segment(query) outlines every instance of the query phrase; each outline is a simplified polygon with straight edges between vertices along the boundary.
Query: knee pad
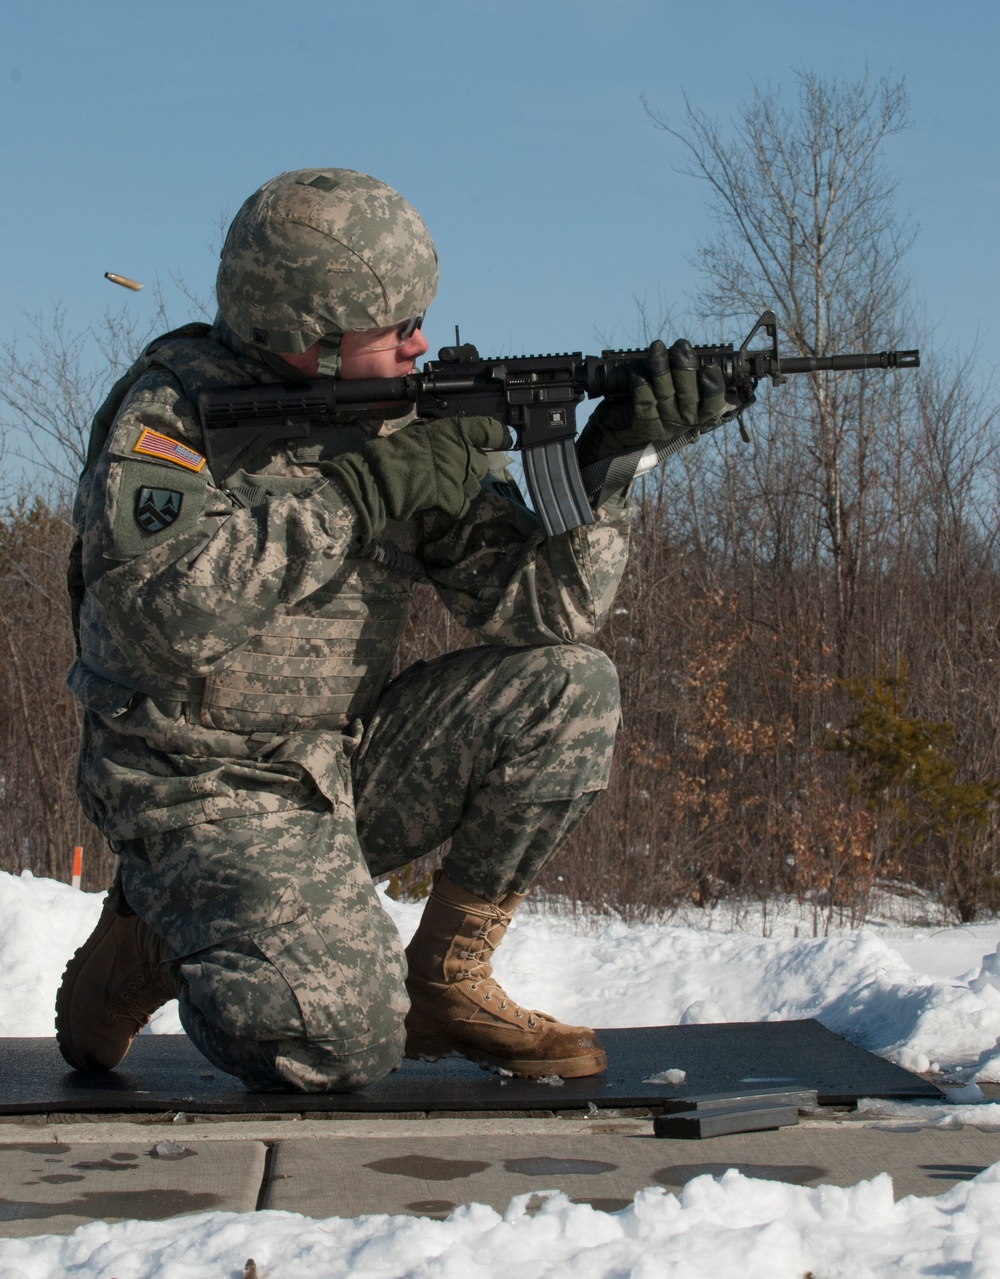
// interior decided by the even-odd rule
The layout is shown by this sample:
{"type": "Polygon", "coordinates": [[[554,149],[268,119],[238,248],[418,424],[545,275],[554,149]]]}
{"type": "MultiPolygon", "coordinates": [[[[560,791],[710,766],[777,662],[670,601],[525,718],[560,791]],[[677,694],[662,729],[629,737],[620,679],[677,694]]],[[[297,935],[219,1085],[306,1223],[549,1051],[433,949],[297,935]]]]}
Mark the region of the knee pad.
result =
{"type": "Polygon", "coordinates": [[[189,1036],[204,1056],[222,1071],[237,1076],[250,1091],[351,1092],[376,1082],[399,1067],[406,1039],[402,1023],[391,1039],[383,1043],[373,1043],[354,1053],[346,1055],[334,1044],[301,1040],[269,1040],[237,1039],[227,1034],[220,1026],[210,1023],[181,993],[181,1019],[189,1036]]]}
{"type": "Polygon", "coordinates": [[[397,1034],[387,1041],[372,1044],[346,1057],[333,1046],[318,1042],[280,1041],[266,1047],[274,1051],[274,1069],[285,1087],[304,1092],[351,1092],[377,1082],[399,1067],[403,1056],[405,1033],[401,1024],[397,1034]]]}
{"type": "Polygon", "coordinates": [[[402,1022],[407,1007],[401,959],[394,953],[363,953],[352,967],[334,957],[311,917],[307,913],[279,926],[232,939],[183,958],[179,965],[182,1023],[198,1047],[218,1065],[255,1086],[258,1066],[276,1077],[272,1086],[319,1090],[340,1086],[359,1087],[396,1066],[402,1051],[402,1022]]]}

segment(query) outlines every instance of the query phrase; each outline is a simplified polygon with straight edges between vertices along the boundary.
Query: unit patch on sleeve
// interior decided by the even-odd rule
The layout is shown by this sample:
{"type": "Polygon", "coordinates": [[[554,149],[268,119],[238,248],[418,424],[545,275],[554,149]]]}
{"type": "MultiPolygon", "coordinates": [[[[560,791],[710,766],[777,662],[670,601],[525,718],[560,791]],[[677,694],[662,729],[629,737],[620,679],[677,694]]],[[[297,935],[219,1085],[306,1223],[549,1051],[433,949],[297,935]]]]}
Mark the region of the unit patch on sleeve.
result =
{"type": "Polygon", "coordinates": [[[174,490],[144,486],[137,488],[134,509],[136,523],[147,533],[156,534],[173,525],[180,513],[183,499],[182,493],[174,490]]]}
{"type": "Polygon", "coordinates": [[[132,451],[135,453],[148,455],[170,462],[195,472],[200,472],[207,462],[205,457],[181,442],[144,427],[132,451]]]}

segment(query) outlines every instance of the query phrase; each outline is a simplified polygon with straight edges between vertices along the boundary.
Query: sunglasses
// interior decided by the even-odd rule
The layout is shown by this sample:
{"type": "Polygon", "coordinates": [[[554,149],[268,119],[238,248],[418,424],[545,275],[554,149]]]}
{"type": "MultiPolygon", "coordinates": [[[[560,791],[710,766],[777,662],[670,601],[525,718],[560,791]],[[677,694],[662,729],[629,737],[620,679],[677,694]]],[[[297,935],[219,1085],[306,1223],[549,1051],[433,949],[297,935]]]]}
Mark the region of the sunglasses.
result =
{"type": "Polygon", "coordinates": [[[387,337],[394,333],[396,340],[385,345],[367,348],[371,351],[393,350],[406,343],[422,326],[424,315],[420,313],[404,321],[398,325],[389,327],[379,332],[387,337]]]}

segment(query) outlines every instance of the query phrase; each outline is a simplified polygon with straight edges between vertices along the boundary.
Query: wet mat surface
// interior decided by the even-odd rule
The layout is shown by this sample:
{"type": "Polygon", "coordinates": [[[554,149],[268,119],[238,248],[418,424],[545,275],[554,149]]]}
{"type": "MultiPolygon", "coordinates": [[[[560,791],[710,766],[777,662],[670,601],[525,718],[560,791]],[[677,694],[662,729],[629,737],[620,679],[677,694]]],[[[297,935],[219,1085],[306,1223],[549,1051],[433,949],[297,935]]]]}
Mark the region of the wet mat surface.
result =
{"type": "Polygon", "coordinates": [[[600,1108],[655,1107],[668,1097],[746,1091],[748,1086],[816,1089],[821,1104],[847,1104],[861,1096],[904,1099],[942,1095],[933,1085],[853,1045],[811,1020],[763,1023],[738,1023],[600,1030],[609,1061],[607,1073],[587,1079],[567,1080],[556,1086],[537,1081],[502,1079],[458,1058],[435,1063],[409,1062],[379,1083],[355,1094],[247,1093],[236,1078],[216,1071],[183,1036],[139,1036],[119,1070],[103,1074],[74,1073],[65,1066],[53,1039],[0,1038],[0,1114],[89,1112],[296,1113],[326,1111],[353,1113],[549,1111],[600,1108]],[[673,1068],[687,1072],[680,1086],[649,1083],[651,1077],[673,1068]]]}

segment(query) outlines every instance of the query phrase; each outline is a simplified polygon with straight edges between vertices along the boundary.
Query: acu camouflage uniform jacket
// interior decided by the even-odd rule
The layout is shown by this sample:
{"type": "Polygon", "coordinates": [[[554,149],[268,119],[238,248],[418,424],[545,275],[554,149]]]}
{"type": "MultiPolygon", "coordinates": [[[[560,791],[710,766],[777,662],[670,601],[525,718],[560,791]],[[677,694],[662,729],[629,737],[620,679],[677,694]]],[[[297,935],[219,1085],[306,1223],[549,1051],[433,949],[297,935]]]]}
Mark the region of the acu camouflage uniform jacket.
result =
{"type": "Polygon", "coordinates": [[[350,424],[322,429],[296,448],[280,446],[251,473],[237,472],[219,489],[202,463],[204,448],[193,402],[199,390],[278,380],[268,367],[248,354],[236,354],[213,329],[152,344],[103,443],[81,480],[73,518],[83,546],[78,652],[68,683],[87,711],[78,776],[85,810],[111,841],[127,840],[237,815],[299,806],[304,779],[333,801],[345,778],[345,756],[390,675],[406,617],[416,561],[455,617],[489,643],[511,646],[551,645],[585,640],[600,625],[614,597],[627,557],[629,511],[608,506],[594,524],[548,540],[501,476],[487,476],[481,495],[458,524],[434,511],[388,529],[379,547],[360,548],[354,509],[316,465],[392,424],[350,424]]]}

